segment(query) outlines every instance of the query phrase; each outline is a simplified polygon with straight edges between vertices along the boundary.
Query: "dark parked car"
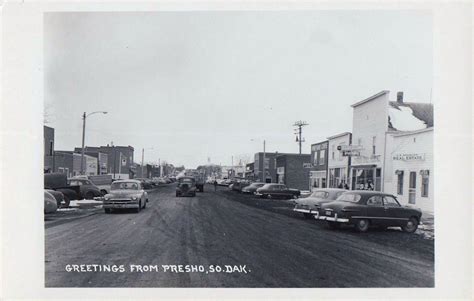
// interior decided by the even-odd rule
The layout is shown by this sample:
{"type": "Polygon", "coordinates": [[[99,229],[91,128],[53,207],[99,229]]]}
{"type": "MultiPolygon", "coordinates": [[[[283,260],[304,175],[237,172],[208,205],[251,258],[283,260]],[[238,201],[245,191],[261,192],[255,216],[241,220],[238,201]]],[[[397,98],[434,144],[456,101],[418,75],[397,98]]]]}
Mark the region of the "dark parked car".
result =
{"type": "Polygon", "coordinates": [[[294,211],[302,213],[305,218],[313,218],[313,215],[318,214],[320,206],[323,204],[331,202],[337,199],[342,193],[347,192],[347,190],[335,188],[324,188],[318,189],[313,191],[310,196],[305,198],[301,198],[295,201],[296,203],[294,211]]]}
{"type": "Polygon", "coordinates": [[[263,186],[257,189],[255,194],[260,197],[263,198],[297,198],[301,195],[300,190],[295,189],[291,189],[282,184],[281,184],[269,183],[271,184],[266,184],[263,186]]]}
{"type": "Polygon", "coordinates": [[[97,186],[90,181],[91,180],[85,179],[72,178],[68,180],[68,185],[73,186],[79,186],[80,192],[80,199],[86,199],[91,200],[95,198],[93,197],[101,197],[103,194],[98,186],[97,186]]]}
{"type": "Polygon", "coordinates": [[[185,196],[192,196],[192,197],[196,196],[196,190],[197,190],[195,178],[193,177],[182,177],[178,179],[178,184],[176,188],[176,197],[185,196]]]}
{"type": "Polygon", "coordinates": [[[242,193],[249,194],[254,194],[258,188],[262,187],[262,186],[266,185],[266,183],[260,182],[255,182],[251,184],[250,185],[243,188],[242,189],[242,193]]]}
{"type": "Polygon", "coordinates": [[[318,219],[326,220],[330,228],[337,228],[342,224],[353,224],[358,232],[364,232],[368,230],[370,226],[376,226],[383,227],[396,226],[401,227],[403,231],[411,233],[415,232],[420,222],[422,213],[421,210],[413,207],[400,205],[395,196],[385,193],[370,191],[353,191],[344,193],[333,202],[322,204],[319,210],[318,219]]]}
{"type": "Polygon", "coordinates": [[[80,188],[78,185],[69,185],[67,175],[63,173],[45,173],[44,176],[44,188],[48,190],[52,190],[60,192],[64,195],[64,202],[69,205],[71,200],[77,200],[81,197],[80,188]]]}
{"type": "Polygon", "coordinates": [[[143,178],[137,178],[134,180],[136,180],[140,181],[144,189],[151,189],[155,187],[156,186],[158,185],[154,185],[152,180],[151,179],[143,178]]]}
{"type": "Polygon", "coordinates": [[[57,208],[66,207],[66,208],[69,207],[70,201],[70,200],[65,198],[64,194],[62,192],[48,189],[49,190],[45,190],[48,192],[52,195],[53,195],[56,200],[57,204],[57,208]]]}
{"type": "Polygon", "coordinates": [[[250,182],[245,180],[238,180],[240,181],[236,181],[228,187],[230,188],[234,191],[242,192],[242,189],[250,185],[250,182]]]}

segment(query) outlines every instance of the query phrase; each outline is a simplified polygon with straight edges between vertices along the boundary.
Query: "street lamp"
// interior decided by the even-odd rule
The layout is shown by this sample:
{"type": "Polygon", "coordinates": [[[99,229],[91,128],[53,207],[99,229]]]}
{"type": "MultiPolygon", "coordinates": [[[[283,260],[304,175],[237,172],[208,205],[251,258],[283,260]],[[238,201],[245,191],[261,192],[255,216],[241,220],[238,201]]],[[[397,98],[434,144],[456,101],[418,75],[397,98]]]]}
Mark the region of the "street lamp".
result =
{"type": "Polygon", "coordinates": [[[83,114],[83,123],[82,140],[81,159],[81,163],[80,172],[82,176],[84,173],[84,155],[85,149],[84,151],[85,143],[85,134],[86,118],[91,115],[99,113],[106,114],[108,113],[105,111],[97,111],[93,112],[88,114],[87,115],[85,111],[83,114]]]}

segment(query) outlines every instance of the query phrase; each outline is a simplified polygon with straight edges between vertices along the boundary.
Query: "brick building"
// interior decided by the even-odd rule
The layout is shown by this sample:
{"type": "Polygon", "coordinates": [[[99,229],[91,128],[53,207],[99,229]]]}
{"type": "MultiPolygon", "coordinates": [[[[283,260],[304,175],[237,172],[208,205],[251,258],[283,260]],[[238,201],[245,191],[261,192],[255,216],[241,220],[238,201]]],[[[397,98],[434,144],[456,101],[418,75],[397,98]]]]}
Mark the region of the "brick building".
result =
{"type": "Polygon", "coordinates": [[[276,183],[276,157],[279,153],[267,152],[265,154],[265,168],[263,160],[264,154],[263,152],[259,152],[254,155],[254,174],[256,179],[261,182],[270,183],[276,183]],[[265,174],[264,172],[265,169],[265,174]]]}
{"type": "Polygon", "coordinates": [[[288,187],[303,190],[307,190],[308,188],[309,177],[311,166],[311,154],[282,154],[277,156],[276,157],[276,169],[277,167],[276,182],[279,183],[284,184],[288,187]]]}
{"type": "MultiPolygon", "coordinates": [[[[85,152],[98,153],[102,153],[107,155],[107,174],[111,174],[113,178],[120,179],[127,179],[132,178],[136,175],[136,171],[133,159],[134,155],[134,148],[130,146],[114,146],[106,145],[108,146],[92,147],[85,147],[85,152]]],[[[76,147],[74,151],[80,153],[82,148],[76,147]]]]}

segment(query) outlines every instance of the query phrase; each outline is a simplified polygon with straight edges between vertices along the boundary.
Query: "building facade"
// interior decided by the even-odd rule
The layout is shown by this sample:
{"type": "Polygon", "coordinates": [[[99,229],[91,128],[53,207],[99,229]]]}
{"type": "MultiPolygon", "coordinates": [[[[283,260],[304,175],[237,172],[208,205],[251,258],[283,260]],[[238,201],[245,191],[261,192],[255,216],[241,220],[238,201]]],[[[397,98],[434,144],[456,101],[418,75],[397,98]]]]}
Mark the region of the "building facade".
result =
{"type": "Polygon", "coordinates": [[[340,134],[332,136],[327,138],[328,140],[328,188],[349,188],[349,173],[351,161],[351,157],[348,156],[346,148],[351,145],[352,138],[352,134],[348,132],[345,132],[340,134]]]}
{"type": "Polygon", "coordinates": [[[433,213],[434,209],[433,168],[434,168],[433,159],[433,127],[416,131],[397,134],[393,135],[393,149],[391,153],[391,157],[393,170],[392,178],[391,193],[396,196],[400,203],[407,205],[412,205],[420,208],[424,211],[433,213]]]}
{"type": "Polygon", "coordinates": [[[311,153],[310,160],[312,167],[310,172],[309,187],[310,191],[317,188],[326,188],[328,184],[327,182],[328,174],[328,141],[325,141],[317,143],[311,145],[311,153]]]}
{"type": "Polygon", "coordinates": [[[394,135],[406,132],[426,129],[433,126],[433,106],[427,103],[405,102],[403,98],[403,92],[398,92],[396,101],[390,101],[389,91],[382,91],[352,105],[353,111],[352,145],[347,149],[351,154],[350,178],[351,182],[350,189],[385,191],[389,190],[393,180],[393,163],[390,154],[394,148],[394,135]]]}
{"type": "MultiPolygon", "coordinates": [[[[107,174],[111,174],[114,179],[127,179],[132,178],[136,175],[136,170],[134,162],[134,148],[131,146],[114,146],[106,145],[108,146],[92,147],[85,147],[85,153],[89,152],[96,153],[104,153],[107,157],[107,174]]],[[[82,148],[76,147],[74,151],[80,153],[82,148]]]]}
{"type": "Polygon", "coordinates": [[[311,154],[283,154],[276,157],[276,167],[277,169],[276,182],[281,184],[285,184],[287,187],[302,190],[307,190],[308,188],[309,176],[311,168],[311,154]]]}
{"type": "Polygon", "coordinates": [[[254,155],[254,169],[255,177],[258,181],[268,183],[276,183],[276,157],[279,153],[267,152],[265,153],[265,157],[263,152],[259,152],[254,155]],[[264,163],[264,156],[265,158],[265,166],[264,163]]]}
{"type": "Polygon", "coordinates": [[[44,133],[43,131],[44,137],[44,172],[51,172],[55,170],[54,153],[54,142],[55,138],[54,137],[55,135],[54,128],[48,127],[49,126],[44,126],[44,133]]]}
{"type": "Polygon", "coordinates": [[[54,155],[55,161],[55,165],[54,172],[57,172],[66,174],[68,178],[73,176],[73,152],[69,151],[55,151],[54,155]]]}

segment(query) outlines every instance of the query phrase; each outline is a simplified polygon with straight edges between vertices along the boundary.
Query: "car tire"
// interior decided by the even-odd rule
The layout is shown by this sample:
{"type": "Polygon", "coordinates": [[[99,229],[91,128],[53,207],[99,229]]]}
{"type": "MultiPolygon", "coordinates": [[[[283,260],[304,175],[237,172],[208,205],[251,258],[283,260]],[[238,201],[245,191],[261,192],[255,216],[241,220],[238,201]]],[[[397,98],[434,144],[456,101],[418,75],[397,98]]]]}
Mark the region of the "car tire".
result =
{"type": "Polygon", "coordinates": [[[327,224],[328,228],[335,230],[340,228],[340,223],[336,222],[327,221],[327,224]]]}
{"type": "Polygon", "coordinates": [[[313,215],[309,213],[303,213],[304,218],[307,219],[313,219],[313,215]]]}
{"type": "Polygon", "coordinates": [[[141,209],[141,205],[142,207],[141,202],[140,200],[138,208],[135,209],[135,213],[139,213],[141,209]]]}
{"type": "Polygon", "coordinates": [[[85,199],[88,200],[93,200],[94,198],[94,193],[92,191],[88,191],[85,195],[85,199]]]}
{"type": "Polygon", "coordinates": [[[60,205],[62,206],[60,207],[67,208],[70,206],[70,198],[66,195],[64,195],[64,205],[60,205]]]}
{"type": "Polygon", "coordinates": [[[355,222],[355,227],[358,232],[367,232],[369,228],[370,224],[369,220],[365,219],[360,219],[355,222]]]}
{"type": "Polygon", "coordinates": [[[111,208],[104,208],[105,215],[106,214],[110,214],[112,212],[111,208]]]}
{"type": "Polygon", "coordinates": [[[104,189],[100,190],[100,191],[102,195],[103,196],[107,194],[108,192],[104,189]]]}
{"type": "Polygon", "coordinates": [[[407,233],[412,233],[416,231],[418,227],[418,221],[415,217],[411,217],[407,222],[408,223],[404,226],[402,226],[402,230],[407,233]]]}
{"type": "Polygon", "coordinates": [[[143,206],[143,209],[145,209],[147,204],[147,200],[145,200],[145,202],[143,206]]]}

